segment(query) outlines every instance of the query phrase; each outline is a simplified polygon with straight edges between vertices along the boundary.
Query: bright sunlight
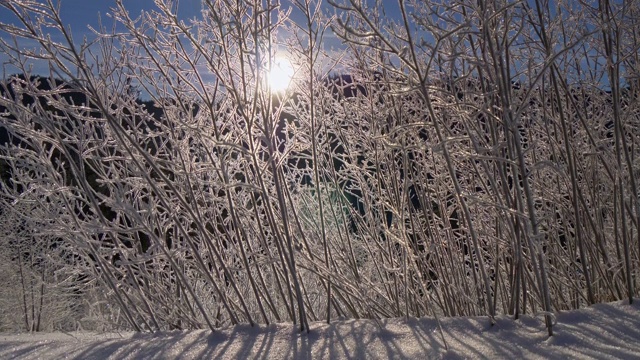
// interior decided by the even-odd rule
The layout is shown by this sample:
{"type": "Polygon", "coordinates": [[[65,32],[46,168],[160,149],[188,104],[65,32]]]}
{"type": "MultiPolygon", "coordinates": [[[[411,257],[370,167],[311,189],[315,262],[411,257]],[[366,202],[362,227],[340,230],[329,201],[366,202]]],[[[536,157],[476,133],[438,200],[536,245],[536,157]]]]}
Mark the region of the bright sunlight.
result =
{"type": "Polygon", "coordinates": [[[285,91],[288,87],[294,74],[294,70],[292,65],[290,61],[283,57],[276,57],[273,62],[272,67],[269,73],[268,78],[268,82],[272,92],[281,92],[285,91]]]}

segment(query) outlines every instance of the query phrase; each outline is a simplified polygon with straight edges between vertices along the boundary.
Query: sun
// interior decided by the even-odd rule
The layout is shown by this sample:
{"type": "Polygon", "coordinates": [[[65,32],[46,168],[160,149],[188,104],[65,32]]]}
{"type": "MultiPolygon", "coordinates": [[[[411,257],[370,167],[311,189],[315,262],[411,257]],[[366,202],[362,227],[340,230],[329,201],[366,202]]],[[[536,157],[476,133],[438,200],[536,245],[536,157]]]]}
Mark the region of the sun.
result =
{"type": "Polygon", "coordinates": [[[291,82],[292,78],[294,74],[294,69],[291,63],[287,58],[281,57],[276,57],[272,63],[272,66],[269,72],[268,77],[268,83],[270,88],[272,92],[284,92],[289,86],[291,82]]]}

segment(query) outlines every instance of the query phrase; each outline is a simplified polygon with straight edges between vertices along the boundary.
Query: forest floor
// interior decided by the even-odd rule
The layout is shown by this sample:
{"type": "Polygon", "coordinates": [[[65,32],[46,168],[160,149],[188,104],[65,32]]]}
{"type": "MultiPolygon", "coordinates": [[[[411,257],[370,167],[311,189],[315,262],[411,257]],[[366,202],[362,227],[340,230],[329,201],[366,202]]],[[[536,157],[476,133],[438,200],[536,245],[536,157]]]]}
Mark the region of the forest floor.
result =
{"type": "Polygon", "coordinates": [[[440,318],[447,349],[435,319],[431,318],[389,319],[378,322],[370,320],[347,320],[324,323],[312,323],[310,333],[300,332],[290,324],[277,324],[253,327],[241,325],[214,332],[204,330],[151,333],[100,333],[78,332],[70,333],[0,334],[0,359],[275,359],[515,359],[640,359],[640,301],[630,305],[624,301],[595,305],[588,308],[557,313],[555,317],[554,336],[548,337],[542,316],[522,316],[518,321],[506,316],[498,316],[493,326],[487,317],[440,318]]]}

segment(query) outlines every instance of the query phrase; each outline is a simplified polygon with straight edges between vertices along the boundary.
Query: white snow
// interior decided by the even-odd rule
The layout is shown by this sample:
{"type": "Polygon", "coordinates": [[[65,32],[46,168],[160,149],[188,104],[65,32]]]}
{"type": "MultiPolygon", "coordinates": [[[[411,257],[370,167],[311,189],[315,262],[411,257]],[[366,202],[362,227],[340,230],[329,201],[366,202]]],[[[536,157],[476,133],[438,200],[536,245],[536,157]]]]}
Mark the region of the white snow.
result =
{"type": "Polygon", "coordinates": [[[242,325],[212,333],[204,330],[148,334],[134,333],[86,333],[0,334],[0,359],[7,359],[224,359],[424,359],[431,358],[454,359],[468,358],[509,359],[590,359],[627,359],[640,358],[640,305],[636,301],[632,306],[625,302],[615,302],[556,314],[555,336],[548,338],[542,317],[524,316],[517,320],[504,316],[499,317],[493,327],[487,317],[443,318],[441,322],[449,349],[445,348],[435,320],[430,318],[382,320],[379,324],[371,320],[349,320],[311,324],[311,333],[301,333],[290,324],[280,324],[253,327],[242,325]]]}

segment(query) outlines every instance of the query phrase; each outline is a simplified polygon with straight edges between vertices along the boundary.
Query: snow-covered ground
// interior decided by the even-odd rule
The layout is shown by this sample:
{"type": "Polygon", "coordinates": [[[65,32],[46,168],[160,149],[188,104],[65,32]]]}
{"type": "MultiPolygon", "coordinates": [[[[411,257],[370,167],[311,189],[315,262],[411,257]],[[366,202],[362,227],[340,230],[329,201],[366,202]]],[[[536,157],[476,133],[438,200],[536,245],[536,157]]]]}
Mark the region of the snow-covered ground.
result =
{"type": "Polygon", "coordinates": [[[446,350],[435,319],[390,319],[378,323],[368,320],[337,321],[331,324],[313,323],[311,333],[301,333],[288,324],[253,327],[243,325],[213,333],[206,331],[167,332],[154,334],[114,333],[102,334],[90,333],[0,334],[0,359],[55,359],[64,358],[87,359],[365,359],[422,359],[433,358],[456,359],[464,358],[515,359],[589,359],[640,359],[640,304],[629,305],[623,301],[574,311],[559,313],[556,317],[555,335],[549,339],[542,318],[527,316],[515,321],[507,317],[499,317],[493,327],[487,318],[446,318],[441,321],[449,351],[446,350]]]}

